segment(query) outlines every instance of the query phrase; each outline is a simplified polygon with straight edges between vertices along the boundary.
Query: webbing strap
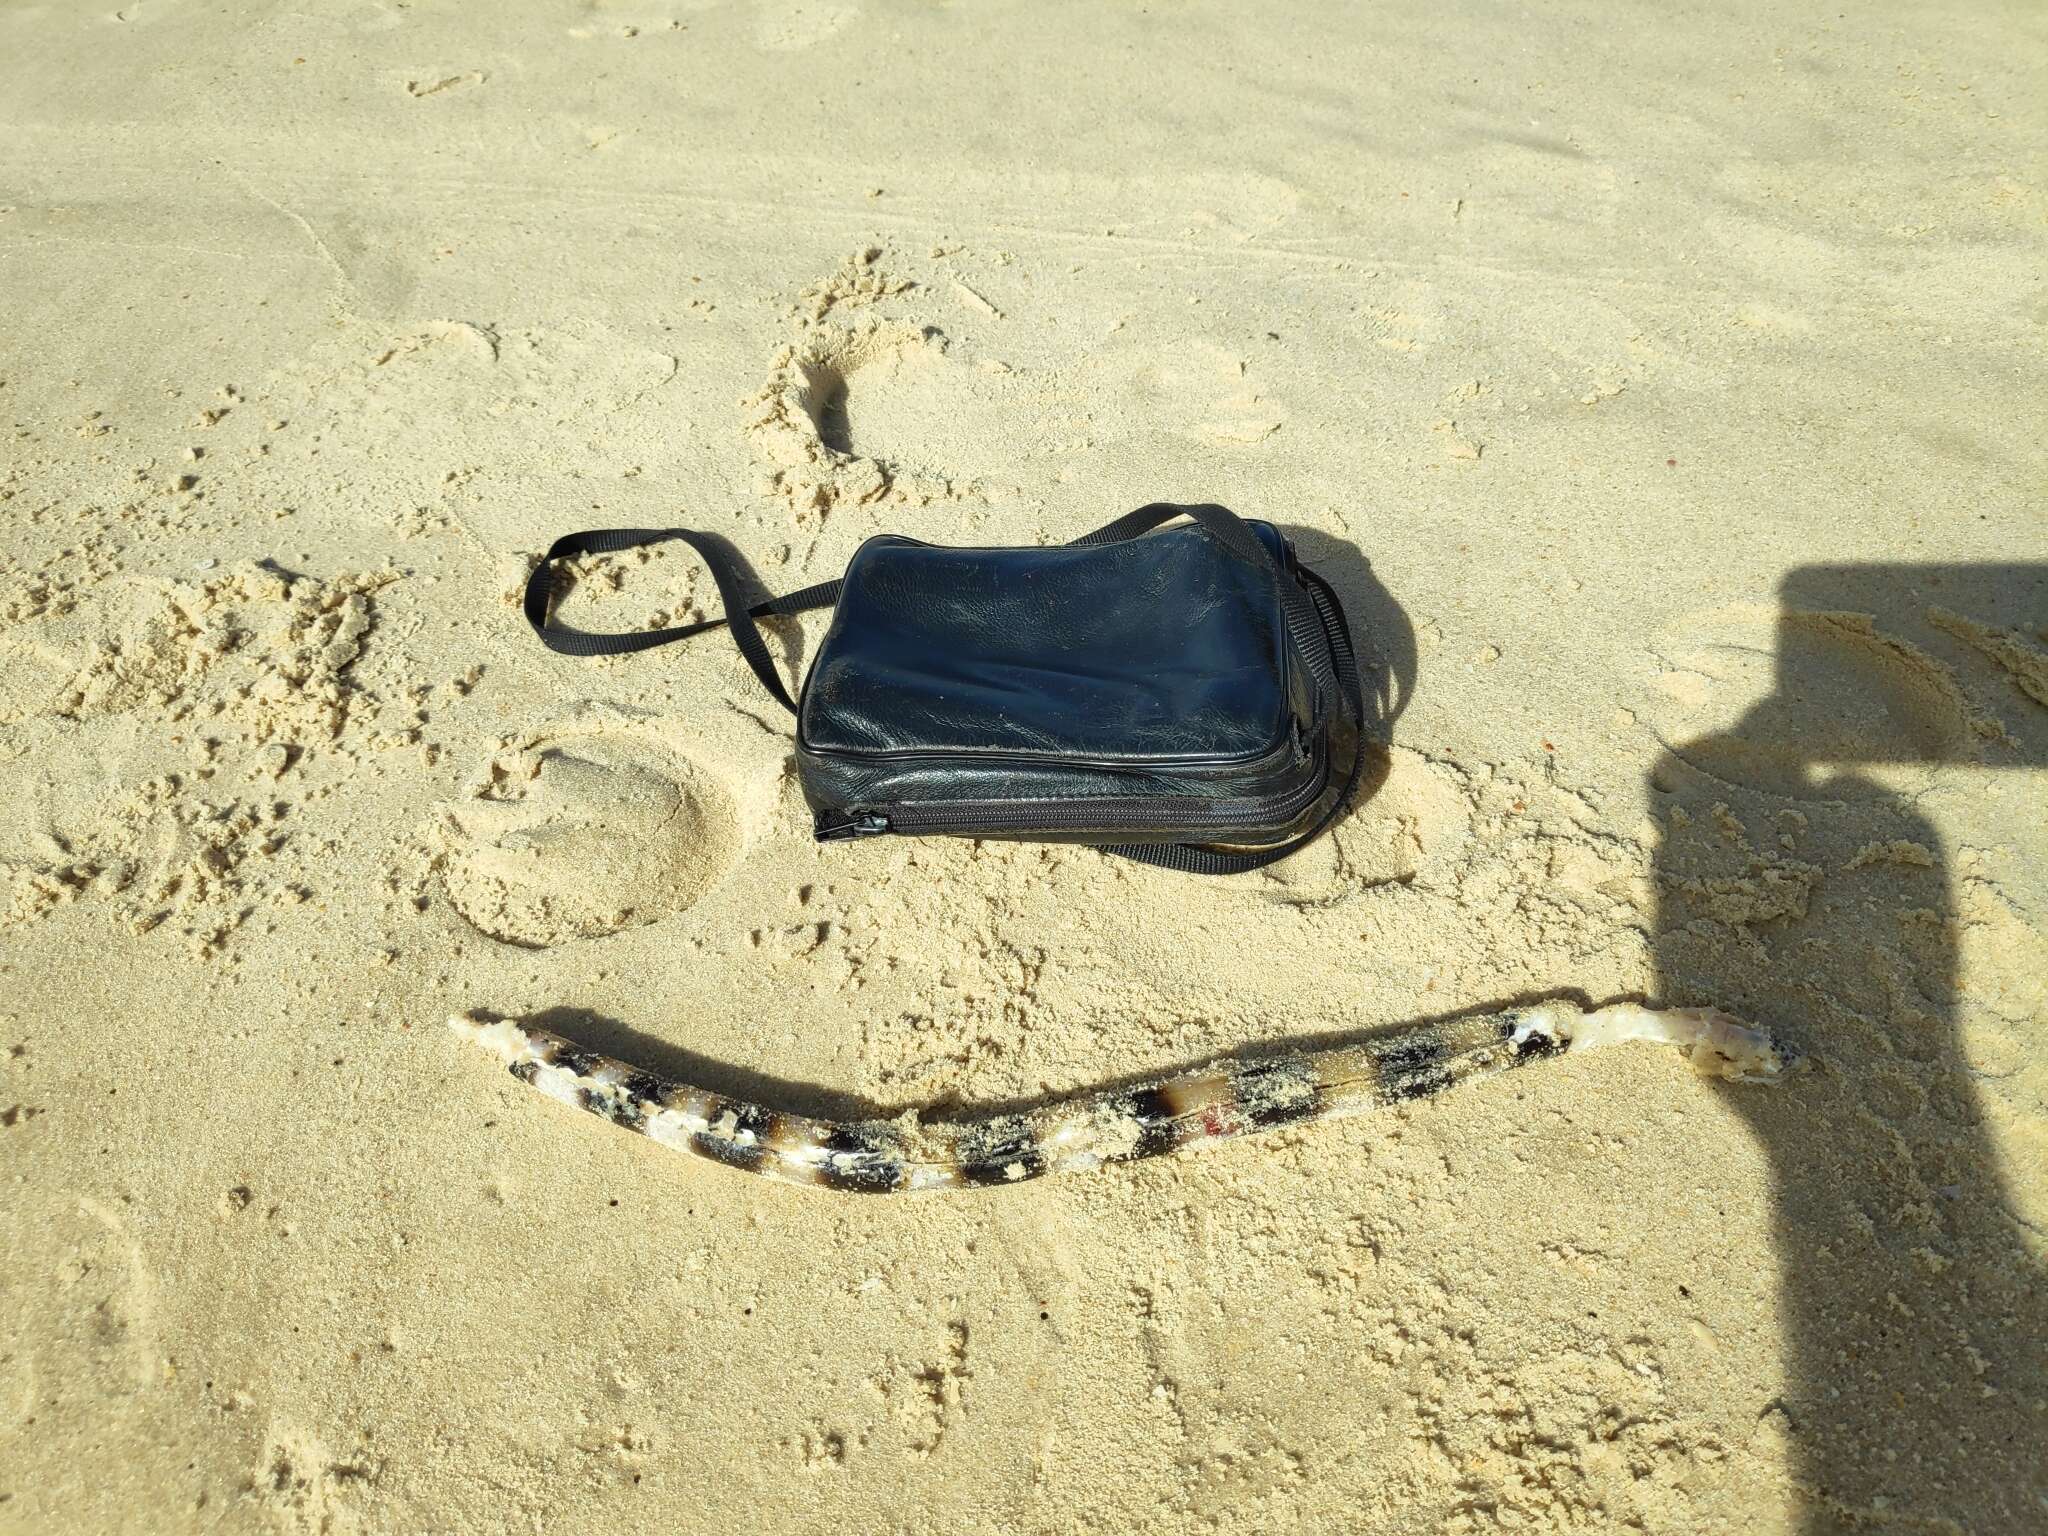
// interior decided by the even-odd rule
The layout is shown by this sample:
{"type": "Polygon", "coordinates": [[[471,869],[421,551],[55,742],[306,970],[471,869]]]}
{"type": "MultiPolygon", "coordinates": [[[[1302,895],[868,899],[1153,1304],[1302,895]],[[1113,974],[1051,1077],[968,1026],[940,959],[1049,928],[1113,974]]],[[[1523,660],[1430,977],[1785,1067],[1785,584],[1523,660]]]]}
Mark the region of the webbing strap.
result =
{"type": "MultiPolygon", "coordinates": [[[[685,639],[719,626],[728,626],[741,653],[772,696],[794,713],[797,707],[777,673],[754,619],[795,613],[835,604],[843,585],[841,578],[746,606],[740,569],[723,542],[696,530],[592,529],[562,536],[544,554],[529,577],[523,597],[523,613],[544,644],[558,653],[583,657],[629,654],[685,639]],[[693,624],[645,631],[606,633],[580,631],[550,621],[557,585],[557,562],[583,555],[604,554],[679,539],[689,544],[706,563],[719,590],[724,615],[693,624]]],[[[1152,503],[1072,542],[1079,547],[1129,540],[1179,515],[1188,515],[1238,557],[1257,562],[1270,558],[1267,550],[1236,515],[1219,506],[1152,503]]]]}
{"type": "Polygon", "coordinates": [[[1151,503],[1132,511],[1097,530],[1071,541],[1073,548],[1103,545],[1131,540],[1179,516],[1188,516],[1237,557],[1258,564],[1270,563],[1271,553],[1240,517],[1220,505],[1151,503]]]}
{"type": "Polygon", "coordinates": [[[834,604],[843,584],[837,579],[747,606],[739,567],[721,541],[691,530],[608,529],[569,534],[557,539],[543,556],[528,579],[523,601],[523,613],[546,646],[562,654],[585,657],[625,654],[684,639],[722,625],[730,628],[739,650],[768,692],[793,713],[797,707],[777,672],[755,619],[772,615],[787,615],[834,604]],[[703,558],[719,590],[724,616],[687,625],[646,631],[607,633],[580,631],[549,622],[555,591],[556,561],[588,554],[606,554],[674,539],[684,540],[703,558]]]}

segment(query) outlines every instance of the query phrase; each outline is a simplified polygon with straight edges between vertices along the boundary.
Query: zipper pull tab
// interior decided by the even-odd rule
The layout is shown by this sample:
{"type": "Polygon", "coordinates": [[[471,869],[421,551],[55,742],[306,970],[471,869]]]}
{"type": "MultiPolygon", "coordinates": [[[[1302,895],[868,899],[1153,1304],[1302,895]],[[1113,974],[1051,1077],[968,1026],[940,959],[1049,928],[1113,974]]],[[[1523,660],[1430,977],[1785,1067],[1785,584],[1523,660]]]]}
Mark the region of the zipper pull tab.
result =
{"type": "Polygon", "coordinates": [[[890,831],[890,824],[887,818],[871,811],[850,810],[846,811],[818,811],[814,820],[814,837],[818,843],[848,840],[882,834],[890,831]]]}

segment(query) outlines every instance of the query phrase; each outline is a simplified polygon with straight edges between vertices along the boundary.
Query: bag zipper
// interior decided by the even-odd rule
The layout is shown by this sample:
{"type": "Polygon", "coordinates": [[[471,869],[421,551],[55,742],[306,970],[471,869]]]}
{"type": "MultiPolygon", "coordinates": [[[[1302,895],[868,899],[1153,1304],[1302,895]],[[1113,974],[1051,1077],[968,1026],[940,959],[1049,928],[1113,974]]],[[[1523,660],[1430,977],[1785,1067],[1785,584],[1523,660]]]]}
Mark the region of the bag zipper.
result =
{"type": "Polygon", "coordinates": [[[815,818],[816,842],[851,840],[893,832],[908,835],[1093,830],[1111,834],[1134,828],[1181,827],[1226,833],[1234,828],[1282,826],[1320,799],[1328,784],[1328,759],[1323,757],[1315,774],[1301,785],[1268,799],[1226,809],[1185,797],[1131,797],[1022,801],[964,801],[917,805],[889,805],[818,811],[815,818]]]}
{"type": "Polygon", "coordinates": [[[849,811],[818,811],[815,816],[814,840],[820,843],[848,840],[881,834],[892,830],[889,819],[873,811],[853,810],[849,811]]]}
{"type": "Polygon", "coordinates": [[[1291,756],[1298,761],[1303,755],[1303,730],[1298,721],[1290,720],[1288,728],[1278,741],[1239,755],[1205,754],[1117,757],[1035,752],[998,748],[941,747],[884,749],[821,747],[798,738],[799,750],[810,758],[858,764],[881,763],[893,766],[902,764],[970,762],[1009,766],[1125,773],[1255,768],[1291,756]]]}

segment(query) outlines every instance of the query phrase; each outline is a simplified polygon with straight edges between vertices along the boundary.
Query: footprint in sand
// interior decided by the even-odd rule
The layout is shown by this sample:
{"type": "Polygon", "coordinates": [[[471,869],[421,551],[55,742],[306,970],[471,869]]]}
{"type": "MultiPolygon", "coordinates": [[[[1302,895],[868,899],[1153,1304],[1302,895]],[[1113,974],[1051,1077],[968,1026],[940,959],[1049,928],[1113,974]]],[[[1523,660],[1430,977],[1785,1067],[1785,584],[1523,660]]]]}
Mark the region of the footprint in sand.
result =
{"type": "Polygon", "coordinates": [[[443,887],[458,912],[480,932],[510,944],[538,948],[654,923],[689,908],[727,871],[741,842],[736,808],[724,788],[696,765],[655,743],[624,733],[580,732],[538,737],[493,759],[470,797],[445,809],[443,887]]]}
{"type": "Polygon", "coordinates": [[[851,327],[828,322],[808,326],[799,340],[777,351],[765,386],[747,401],[746,431],[757,459],[766,470],[766,488],[783,497],[802,521],[820,518],[838,505],[888,502],[900,505],[922,505],[963,494],[973,487],[935,468],[919,466],[902,454],[876,450],[870,441],[931,444],[949,408],[957,414],[973,383],[949,357],[948,339],[935,328],[870,319],[851,327]]]}
{"type": "Polygon", "coordinates": [[[12,724],[44,715],[77,719],[120,714],[149,703],[165,705],[175,700],[205,667],[193,644],[199,631],[162,585],[138,580],[110,582],[83,602],[0,635],[0,724],[12,724]]]}
{"type": "MultiPolygon", "coordinates": [[[[1857,613],[1787,610],[1746,603],[1688,614],[1664,630],[1651,643],[1660,666],[1647,692],[1647,720],[1665,746],[1689,765],[1723,782],[1792,797],[1839,798],[1852,784],[1830,773],[1831,764],[1908,765],[1971,761],[1984,743],[2002,737],[2004,728],[1973,701],[1946,663],[1857,613]]],[[[1926,771],[1899,765],[1892,775],[1926,771]]]]}
{"type": "Polygon", "coordinates": [[[815,529],[837,508],[883,505],[921,507],[938,502],[991,501],[1019,493],[1007,481],[1015,466],[1020,401],[1013,367],[982,348],[1000,342],[1002,311],[951,273],[915,279],[902,275],[883,246],[865,246],[851,253],[836,269],[804,287],[785,313],[789,338],[772,354],[763,387],[742,401],[746,437],[763,474],[759,490],[784,500],[800,526],[815,529]],[[964,326],[962,345],[937,324],[925,323],[920,310],[964,326]]]}

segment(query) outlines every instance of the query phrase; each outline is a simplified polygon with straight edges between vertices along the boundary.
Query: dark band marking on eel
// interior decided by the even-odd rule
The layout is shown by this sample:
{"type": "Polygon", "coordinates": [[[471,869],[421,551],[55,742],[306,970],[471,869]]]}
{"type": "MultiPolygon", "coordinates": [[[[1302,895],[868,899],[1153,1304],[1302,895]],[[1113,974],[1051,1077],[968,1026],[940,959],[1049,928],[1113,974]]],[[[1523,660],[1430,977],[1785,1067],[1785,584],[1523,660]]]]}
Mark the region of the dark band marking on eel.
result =
{"type": "Polygon", "coordinates": [[[659,1106],[672,1086],[651,1072],[637,1069],[629,1075],[622,1086],[623,1091],[645,1104],[659,1106]]]}
{"type": "Polygon", "coordinates": [[[851,1193],[889,1193],[901,1188],[907,1173],[898,1150],[872,1131],[862,1126],[833,1125],[826,1127],[817,1144],[825,1157],[817,1166],[817,1181],[824,1187],[851,1193]]]}
{"type": "Polygon", "coordinates": [[[974,1125],[961,1136],[957,1152],[961,1178],[973,1185],[1002,1185],[1038,1177],[1046,1171],[1046,1156],[1027,1117],[1007,1116],[974,1125]]]}
{"type": "Polygon", "coordinates": [[[1437,1095],[1451,1086],[1454,1079],[1448,1067],[1449,1047],[1439,1033],[1419,1033],[1391,1042],[1375,1054],[1380,1070],[1380,1094],[1389,1103],[1408,1102],[1437,1095]]]}
{"type": "Polygon", "coordinates": [[[1324,1089],[1311,1068],[1299,1058],[1265,1060],[1241,1066],[1233,1077],[1242,1116],[1249,1126],[1264,1130],[1295,1124],[1317,1116],[1324,1089]]]}
{"type": "Polygon", "coordinates": [[[1120,1156],[1119,1160],[1137,1160],[1170,1152],[1200,1134],[1200,1122],[1194,1118],[1179,1119],[1166,1094],[1158,1085],[1149,1085],[1124,1094],[1120,1106],[1138,1126],[1138,1133],[1130,1150],[1120,1156]]]}
{"type": "Polygon", "coordinates": [[[1501,1039],[1510,1046],[1513,1064],[1518,1065],[1560,1054],[1567,1048],[1564,1043],[1548,1033],[1532,1032],[1518,1041],[1515,1036],[1522,1017],[1521,1012],[1511,1012],[1503,1017],[1500,1029],[1501,1039]]]}
{"type": "Polygon", "coordinates": [[[644,1117],[644,1107],[639,1101],[621,1092],[587,1088],[582,1090],[582,1105],[586,1110],[630,1130],[641,1130],[644,1117]]]}

